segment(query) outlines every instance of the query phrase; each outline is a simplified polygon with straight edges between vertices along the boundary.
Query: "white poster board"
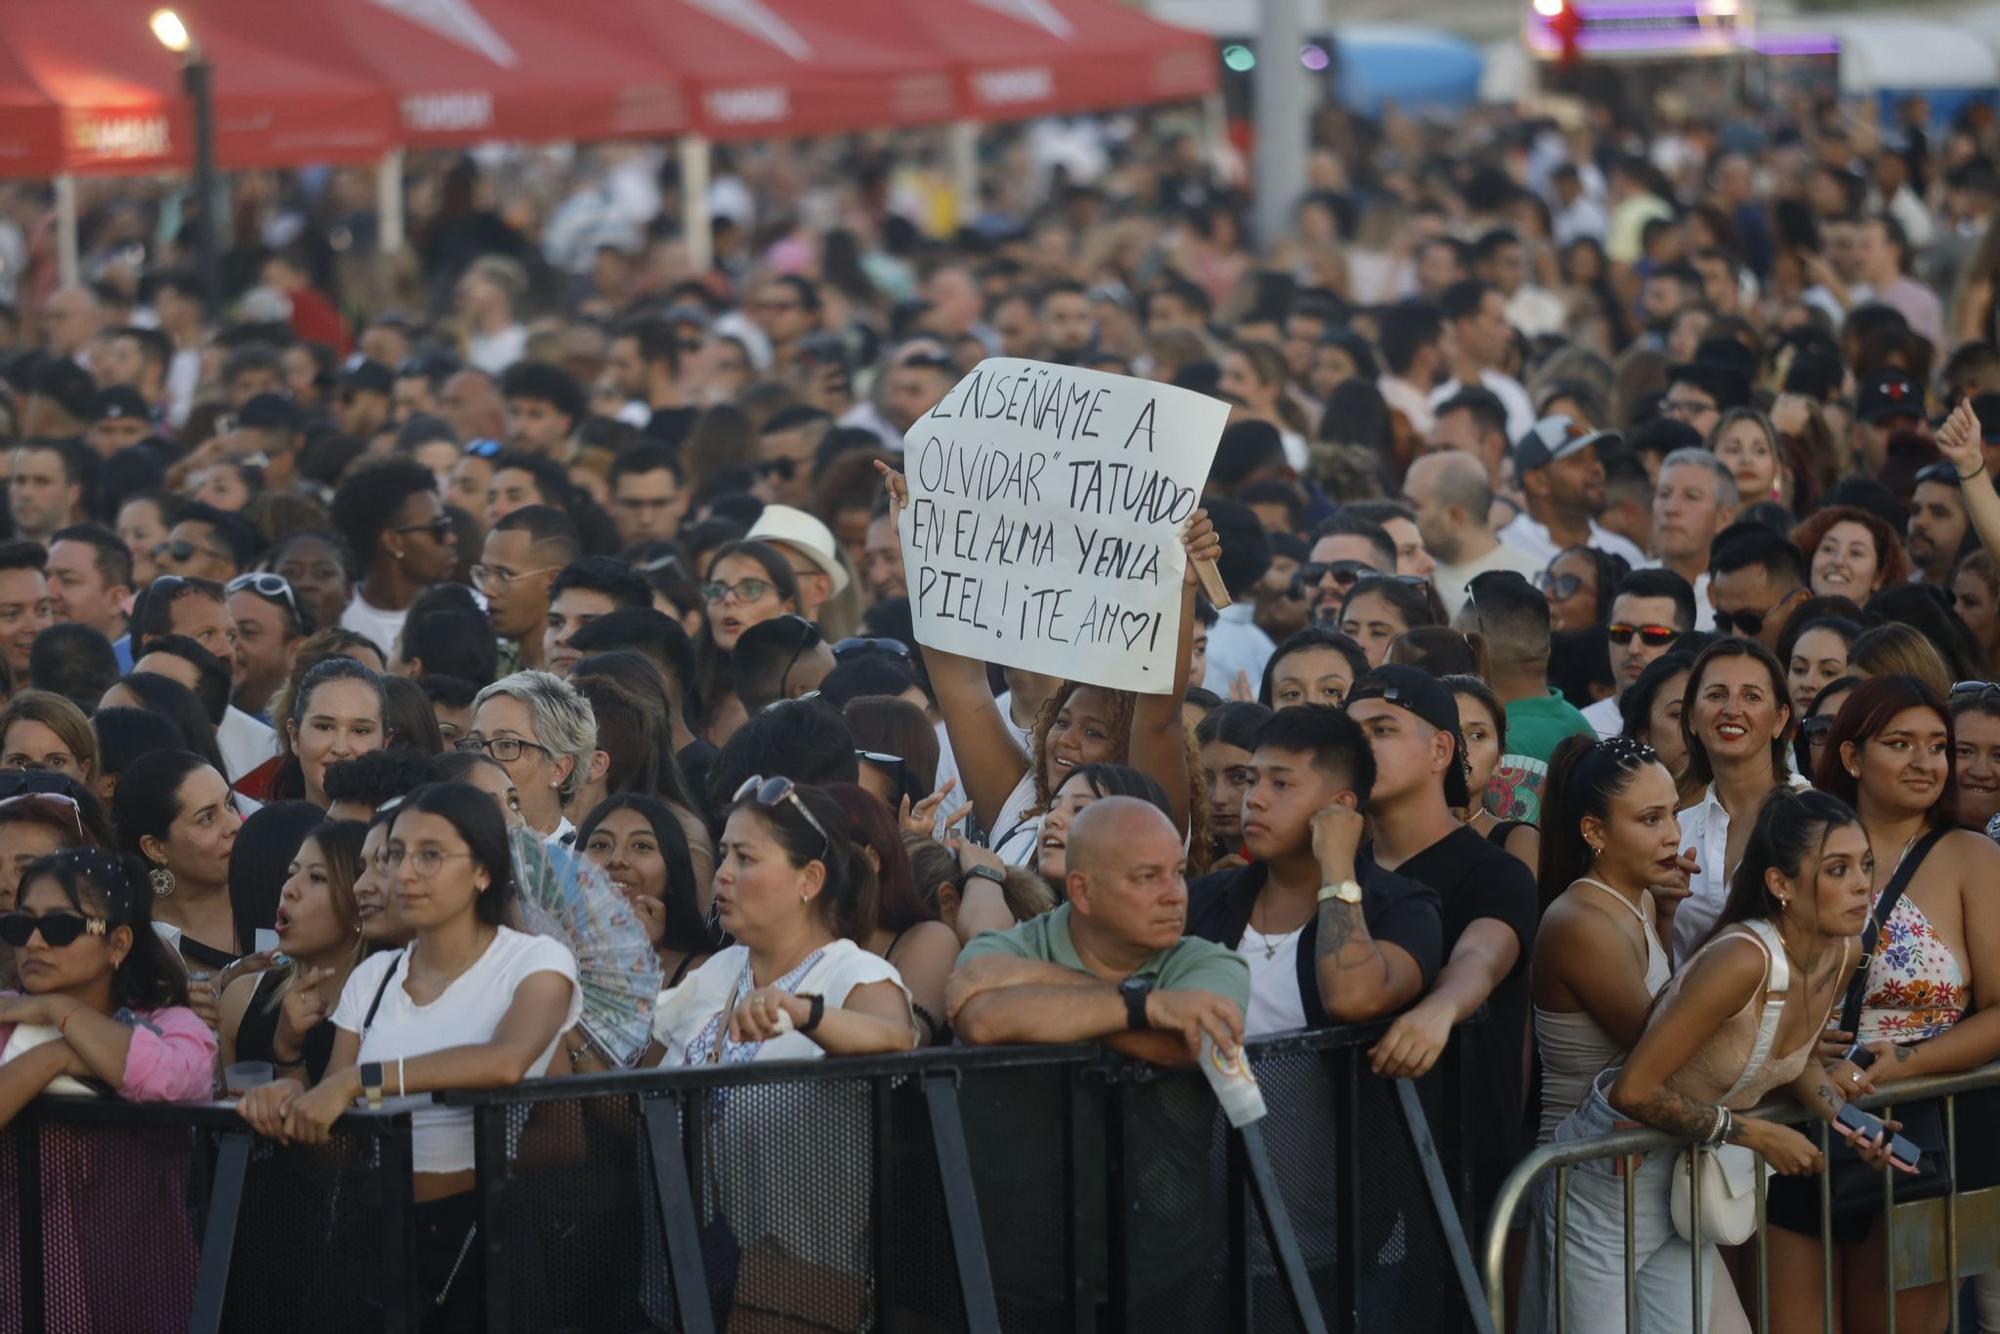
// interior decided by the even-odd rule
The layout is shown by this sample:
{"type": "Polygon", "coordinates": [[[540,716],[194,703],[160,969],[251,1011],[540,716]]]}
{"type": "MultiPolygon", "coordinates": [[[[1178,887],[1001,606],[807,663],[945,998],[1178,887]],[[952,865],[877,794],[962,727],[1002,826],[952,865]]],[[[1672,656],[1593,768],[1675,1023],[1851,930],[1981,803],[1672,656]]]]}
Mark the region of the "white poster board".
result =
{"type": "Polygon", "coordinates": [[[1110,688],[1150,693],[1171,692],[1185,558],[1178,533],[1198,503],[1229,409],[1220,399],[1142,379],[1015,358],[985,359],[906,433],[904,464],[910,499],[899,528],[918,642],[953,653],[1110,688]]]}

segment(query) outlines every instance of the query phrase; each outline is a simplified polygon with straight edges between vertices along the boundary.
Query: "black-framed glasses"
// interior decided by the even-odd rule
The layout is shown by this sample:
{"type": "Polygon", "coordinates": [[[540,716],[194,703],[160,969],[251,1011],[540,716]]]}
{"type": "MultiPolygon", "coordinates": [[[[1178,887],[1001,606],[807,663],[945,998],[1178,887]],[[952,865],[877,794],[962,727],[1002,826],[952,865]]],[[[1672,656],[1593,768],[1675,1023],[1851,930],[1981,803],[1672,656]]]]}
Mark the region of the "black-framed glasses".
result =
{"type": "Polygon", "coordinates": [[[1611,644],[1621,647],[1627,646],[1636,635],[1644,646],[1652,648],[1661,648],[1669,646],[1679,638],[1680,632],[1672,626],[1652,625],[1635,625],[1628,623],[1612,623],[1607,628],[1607,636],[1611,644]]]}
{"type": "Polygon", "coordinates": [[[700,591],[706,602],[714,604],[722,604],[733,598],[740,603],[757,602],[775,587],[769,581],[753,577],[743,579],[732,585],[718,581],[710,581],[701,585],[700,591]]]}
{"type": "Polygon", "coordinates": [[[502,763],[511,763],[520,759],[524,750],[533,750],[553,759],[553,752],[538,743],[512,737],[501,737],[489,738],[473,735],[461,738],[456,744],[456,750],[481,752],[502,763]]]}
{"type": "Polygon", "coordinates": [[[1786,594],[1762,611],[1741,611],[1733,612],[1717,609],[1714,616],[1716,633],[1723,635],[1733,635],[1745,638],[1755,638],[1760,634],[1767,620],[1784,605],[1807,591],[1801,588],[1786,594]]]}
{"type": "Polygon", "coordinates": [[[1331,562],[1306,562],[1299,566],[1299,580],[1307,586],[1316,586],[1330,576],[1338,588],[1349,589],[1363,577],[1379,575],[1384,572],[1366,562],[1356,559],[1344,559],[1331,562]]]}
{"type": "Polygon", "coordinates": [[[753,775],[740,785],[732,800],[732,804],[753,798],[760,807],[771,809],[787,804],[794,808],[821,837],[827,854],[831,852],[831,840],[827,831],[798,795],[797,786],[792,779],[782,776],[774,776],[768,779],[760,775],[753,775]]]}
{"type": "Polygon", "coordinates": [[[455,532],[450,516],[442,514],[425,523],[395,527],[391,530],[401,535],[425,531],[436,541],[441,544],[447,543],[455,532]]]}
{"type": "Polygon", "coordinates": [[[1805,718],[1800,725],[1801,734],[1809,745],[1824,745],[1835,720],[1835,714],[1821,714],[1805,718]]]}
{"type": "Polygon", "coordinates": [[[854,655],[873,652],[884,653],[907,660],[912,656],[909,646],[901,640],[891,638],[852,636],[837,641],[831,648],[836,660],[843,660],[854,655]]]}
{"type": "MultiPolygon", "coordinates": [[[[168,558],[182,562],[190,560],[197,554],[203,554],[216,559],[234,563],[233,555],[183,539],[176,539],[156,544],[152,551],[154,559],[168,558]]],[[[162,578],[177,578],[177,576],[165,576],[162,578]]]]}
{"type": "Polygon", "coordinates": [[[252,572],[238,575],[225,585],[225,592],[230,595],[247,591],[288,610],[295,626],[303,628],[304,619],[290,583],[281,575],[265,572],[252,572]]]}
{"type": "Polygon", "coordinates": [[[35,934],[39,933],[50,948],[62,949],[86,934],[104,936],[110,927],[107,919],[70,912],[57,912],[36,916],[20,910],[0,914],[0,940],[15,948],[25,948],[35,934]]]}

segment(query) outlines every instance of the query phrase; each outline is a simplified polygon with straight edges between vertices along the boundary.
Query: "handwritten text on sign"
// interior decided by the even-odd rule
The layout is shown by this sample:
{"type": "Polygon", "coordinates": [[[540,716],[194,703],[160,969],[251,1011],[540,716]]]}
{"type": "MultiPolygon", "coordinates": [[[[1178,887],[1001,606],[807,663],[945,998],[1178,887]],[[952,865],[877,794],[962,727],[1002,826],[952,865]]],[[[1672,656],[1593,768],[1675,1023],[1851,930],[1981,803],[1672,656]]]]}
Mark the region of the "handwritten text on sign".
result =
{"type": "Polygon", "coordinates": [[[911,498],[900,529],[918,640],[950,652],[1114,688],[1160,693],[1171,689],[1185,557],[1178,530],[1196,507],[1228,410],[1219,400],[1146,380],[1019,359],[986,359],[906,432],[904,466],[911,498]]]}

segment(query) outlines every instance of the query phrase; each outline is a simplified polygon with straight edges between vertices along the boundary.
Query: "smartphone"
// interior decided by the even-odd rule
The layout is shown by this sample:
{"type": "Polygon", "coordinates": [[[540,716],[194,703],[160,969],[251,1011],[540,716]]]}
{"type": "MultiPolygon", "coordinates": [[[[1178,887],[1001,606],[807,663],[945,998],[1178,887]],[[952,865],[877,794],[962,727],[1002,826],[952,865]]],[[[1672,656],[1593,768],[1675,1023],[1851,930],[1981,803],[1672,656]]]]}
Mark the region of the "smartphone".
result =
{"type": "MultiPolygon", "coordinates": [[[[1838,1123],[1857,1135],[1872,1140],[1884,1133],[1884,1124],[1880,1118],[1851,1105],[1843,1106],[1837,1118],[1838,1123]]],[[[1915,1144],[1899,1134],[1891,1135],[1889,1143],[1891,1157],[1906,1168],[1913,1169],[1919,1165],[1921,1151],[1915,1144]]]]}
{"type": "Polygon", "coordinates": [[[1865,1071],[1871,1068],[1877,1058],[1875,1051],[1856,1041],[1844,1054],[1844,1058],[1858,1069],[1865,1071]]]}

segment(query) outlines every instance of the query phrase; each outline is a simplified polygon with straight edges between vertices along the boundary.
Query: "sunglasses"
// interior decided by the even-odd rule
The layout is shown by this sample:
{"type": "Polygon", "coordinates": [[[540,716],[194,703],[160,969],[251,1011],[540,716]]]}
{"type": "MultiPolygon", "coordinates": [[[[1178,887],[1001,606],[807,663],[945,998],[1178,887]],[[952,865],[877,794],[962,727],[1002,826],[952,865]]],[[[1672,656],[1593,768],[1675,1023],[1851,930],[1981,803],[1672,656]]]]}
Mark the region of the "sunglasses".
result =
{"type": "Polygon", "coordinates": [[[835,643],[832,650],[837,661],[853,655],[876,652],[884,653],[907,660],[911,655],[908,645],[901,641],[891,638],[869,637],[846,637],[835,643]]]}
{"type": "Polygon", "coordinates": [[[772,809],[787,804],[794,808],[821,837],[826,852],[831,853],[831,840],[825,828],[799,797],[795,783],[787,777],[775,776],[768,779],[760,775],[752,775],[736,791],[731,804],[753,798],[761,808],[772,809]]]}
{"type": "Polygon", "coordinates": [[[1800,725],[1801,734],[1809,744],[1824,744],[1835,720],[1835,715],[1826,714],[1805,718],[1800,725]]]}
{"type": "Polygon", "coordinates": [[[1673,627],[1657,625],[1635,625],[1627,623],[1612,623],[1607,628],[1607,636],[1611,644],[1622,647],[1628,645],[1636,634],[1644,646],[1654,648],[1663,648],[1675,642],[1681,633],[1673,627]]]}
{"type": "Polygon", "coordinates": [[[755,466],[756,473],[761,477],[769,477],[774,475],[781,480],[789,482],[797,475],[797,462],[789,457],[758,462],[755,466]]]}
{"type": "Polygon", "coordinates": [[[497,458],[504,450],[504,446],[498,441],[488,438],[480,438],[472,441],[466,445],[463,452],[468,455],[490,461],[497,458]]]}
{"type": "Polygon", "coordinates": [[[66,823],[74,829],[80,842],[90,844],[94,842],[86,833],[82,824],[79,803],[73,798],[58,792],[26,791],[0,799],[0,813],[18,809],[37,811],[52,818],[56,824],[66,823]]]}
{"type": "Polygon", "coordinates": [[[1984,681],[1963,681],[1952,684],[1947,701],[1954,704],[1969,700],[1976,700],[1984,706],[2000,702],[2000,684],[1984,681]]]}
{"type": "MultiPolygon", "coordinates": [[[[204,554],[219,560],[233,562],[234,558],[229,554],[182,539],[159,543],[153,548],[152,555],[156,560],[163,557],[182,562],[188,561],[198,554],[204,554]]],[[[157,585],[164,580],[156,580],[155,589],[170,597],[178,596],[180,588],[171,591],[159,590],[157,585]]],[[[176,576],[165,576],[164,578],[179,578],[176,576]]]]}
{"type": "Polygon", "coordinates": [[[452,538],[454,531],[451,519],[446,515],[440,515],[432,520],[421,524],[395,527],[392,531],[402,535],[418,532],[427,532],[433,540],[441,544],[447,543],[452,538]]]}
{"type": "Polygon", "coordinates": [[[38,932],[49,947],[59,949],[67,947],[85,934],[104,936],[109,928],[108,920],[98,917],[86,917],[75,913],[59,912],[36,916],[17,910],[0,915],[0,941],[15,948],[25,948],[38,932]]]}
{"type": "Polygon", "coordinates": [[[1545,571],[1537,577],[1536,584],[1539,589],[1560,602],[1576,596],[1585,588],[1584,577],[1574,573],[1552,574],[1545,571]]]}
{"type": "Polygon", "coordinates": [[[283,577],[274,573],[244,573],[230,580],[225,586],[226,594],[233,595],[239,592],[248,591],[276,605],[285,607],[289,612],[295,625],[303,626],[303,618],[290,583],[283,577]]]}
{"type": "Polygon", "coordinates": [[[1328,563],[1308,562],[1299,566],[1299,579],[1307,586],[1317,585],[1330,576],[1336,585],[1343,589],[1349,588],[1362,577],[1378,575],[1383,572],[1364,561],[1345,559],[1328,563]]]}

